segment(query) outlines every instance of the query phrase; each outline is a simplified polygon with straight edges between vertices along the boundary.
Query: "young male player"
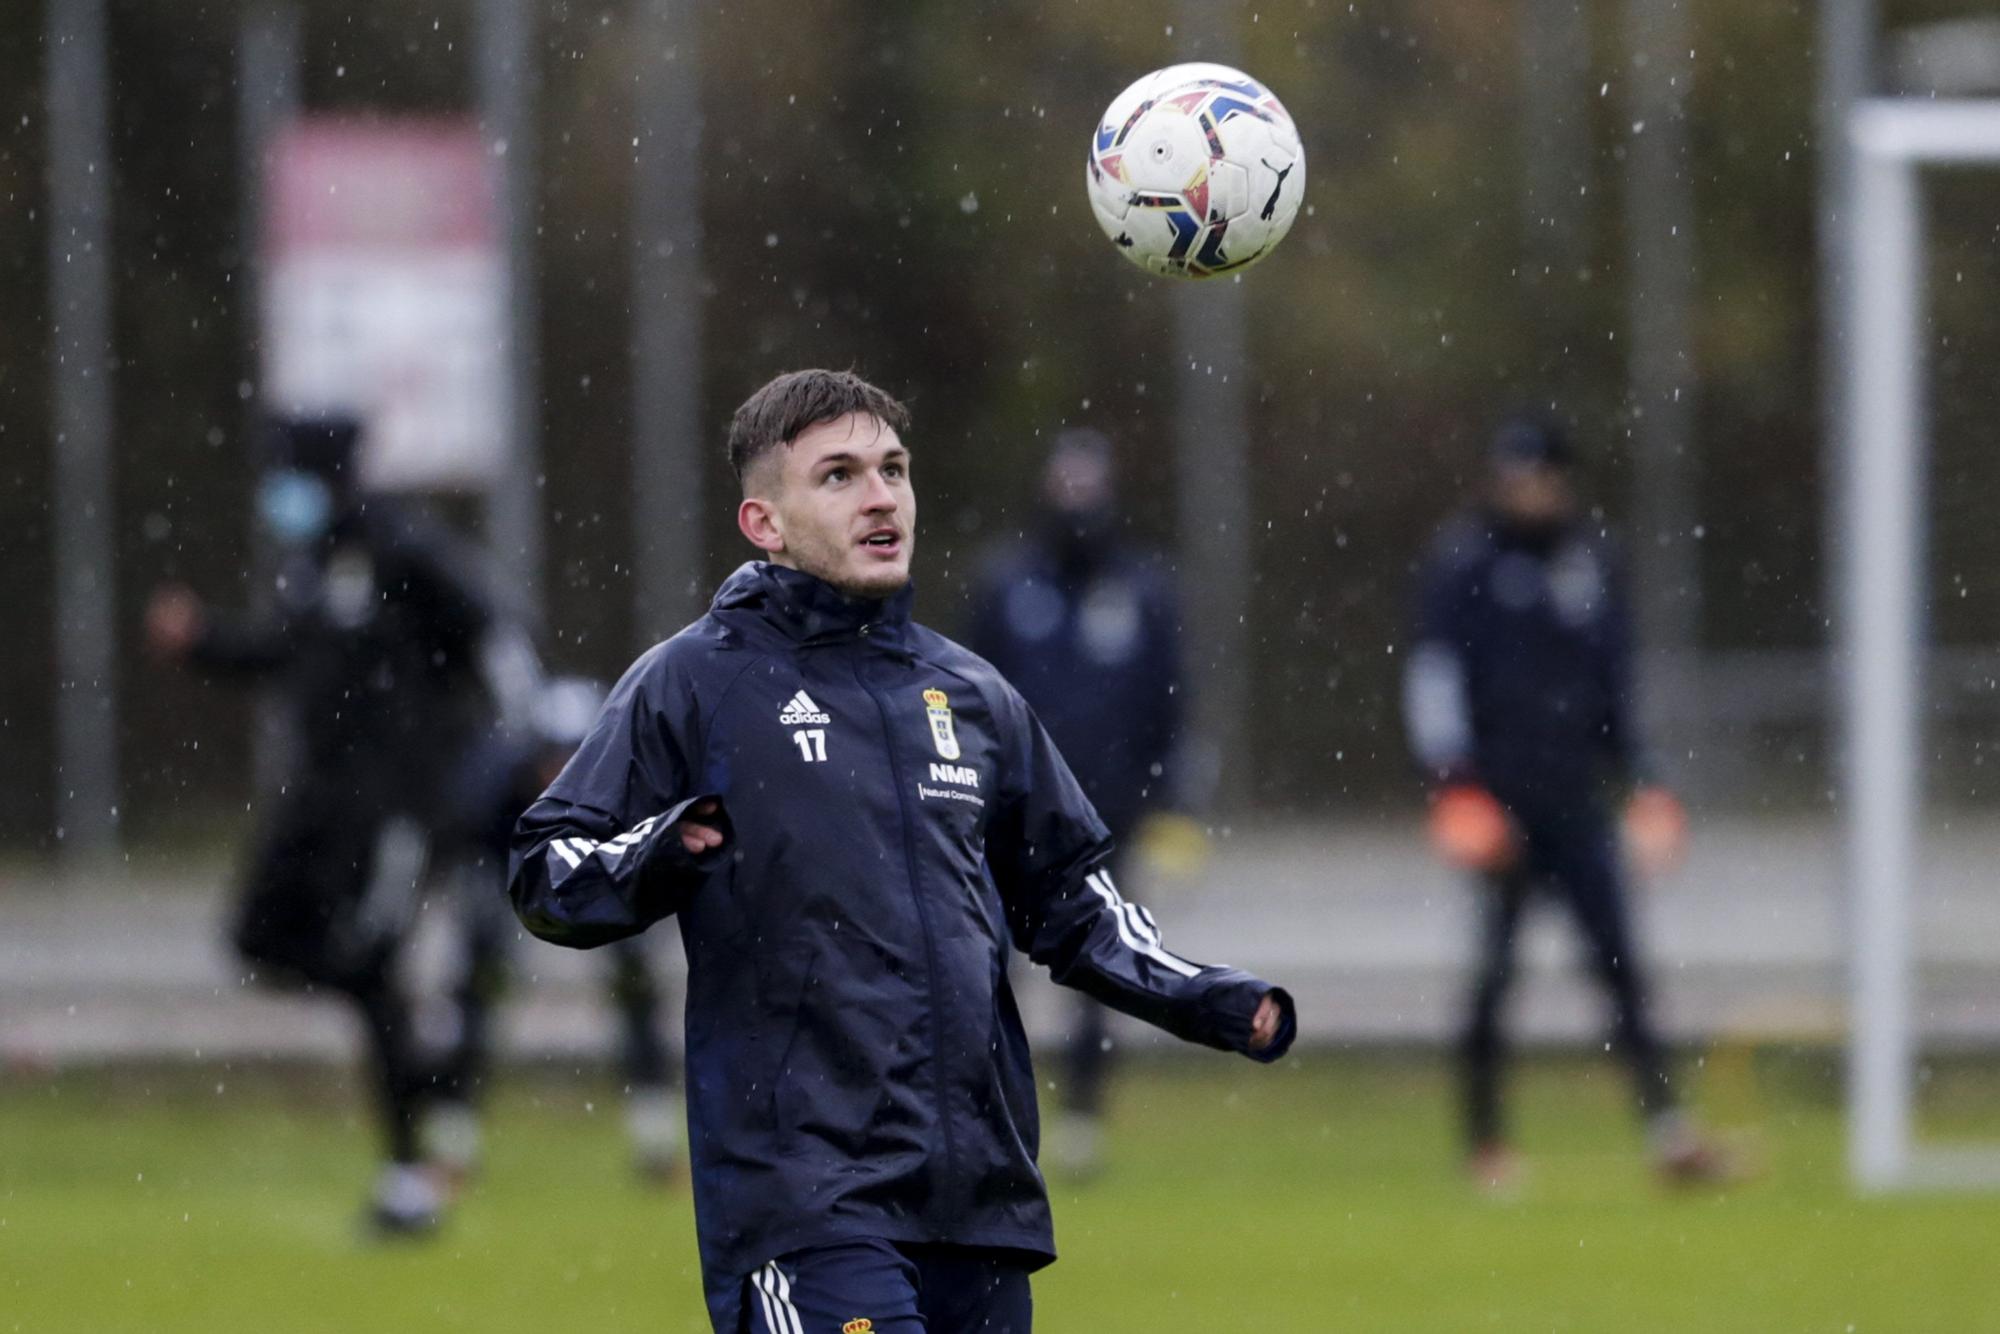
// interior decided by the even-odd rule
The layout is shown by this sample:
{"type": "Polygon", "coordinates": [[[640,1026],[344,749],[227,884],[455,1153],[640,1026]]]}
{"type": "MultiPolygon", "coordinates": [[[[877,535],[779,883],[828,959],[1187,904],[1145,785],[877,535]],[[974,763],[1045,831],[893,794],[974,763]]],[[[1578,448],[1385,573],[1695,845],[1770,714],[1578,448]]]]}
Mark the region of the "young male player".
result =
{"type": "Polygon", "coordinates": [[[573,946],[601,945],[678,913],[688,958],[687,1084],[696,1221],[710,1315],[720,1334],[802,1334],[861,1328],[877,1334],[1025,1333],[1030,1327],[1029,1274],[1054,1258],[1048,1199],[1035,1162],[1038,1123],[1026,1042],[1006,976],[1010,943],[1069,984],[1186,1039],[1272,1062],[1292,1043],[1294,1009],[1285,993],[1243,972],[1191,963],[1167,951],[1149,913],[1123,899],[1105,869],[1113,848],[1104,828],[1022,698],[981,659],[908,619],[916,511],[903,405],[853,374],[810,369],[777,377],[736,410],[728,450],[743,491],[738,528],[769,560],[745,564],[722,585],[707,616],[642,657],[620,682],[581,750],[518,827],[511,896],[534,933],[573,946]]]}

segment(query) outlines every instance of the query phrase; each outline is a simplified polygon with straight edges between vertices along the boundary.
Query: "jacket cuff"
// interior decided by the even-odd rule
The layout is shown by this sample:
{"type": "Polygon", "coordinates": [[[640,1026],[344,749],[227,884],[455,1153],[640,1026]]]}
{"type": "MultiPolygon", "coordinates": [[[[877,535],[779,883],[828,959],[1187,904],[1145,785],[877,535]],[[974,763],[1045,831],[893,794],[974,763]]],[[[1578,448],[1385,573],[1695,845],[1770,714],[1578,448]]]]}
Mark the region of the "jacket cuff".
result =
{"type": "MultiPolygon", "coordinates": [[[[644,852],[647,883],[654,884],[653,875],[664,873],[670,877],[705,873],[722,866],[733,853],[735,837],[731,822],[718,794],[701,794],[679,803],[661,815],[650,834],[644,852]],[[707,801],[718,803],[715,811],[700,818],[700,822],[717,829],[723,834],[723,844],[698,854],[689,853],[679,838],[677,828],[694,806],[707,801]]],[[[671,886],[661,885],[671,897],[678,897],[671,886]]]]}
{"type": "Polygon", "coordinates": [[[1219,1044],[1261,1063],[1273,1063],[1286,1055],[1296,1036],[1296,1007],[1289,993],[1250,974],[1234,969],[1224,969],[1209,985],[1205,997],[1219,1044]],[[1262,1050],[1252,1051],[1250,1047],[1256,1013],[1266,995],[1274,997],[1282,1011],[1280,1027],[1272,1042],[1262,1050]]]}

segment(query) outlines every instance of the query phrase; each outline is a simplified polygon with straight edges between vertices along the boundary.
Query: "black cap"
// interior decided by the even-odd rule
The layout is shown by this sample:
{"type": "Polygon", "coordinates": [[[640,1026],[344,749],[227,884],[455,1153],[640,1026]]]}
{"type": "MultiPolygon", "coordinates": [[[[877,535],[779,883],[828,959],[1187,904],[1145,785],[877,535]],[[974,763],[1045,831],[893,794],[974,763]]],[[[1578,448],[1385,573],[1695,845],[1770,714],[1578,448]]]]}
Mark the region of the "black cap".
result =
{"type": "Polygon", "coordinates": [[[1489,441],[1488,460],[1494,466],[1521,465],[1539,465],[1565,469],[1575,463],[1574,450],[1562,425],[1550,417],[1535,413],[1521,413],[1509,417],[1498,426],[1489,441]]]}
{"type": "Polygon", "coordinates": [[[337,488],[353,486],[356,449],[362,430],[359,420],[339,413],[315,416],[274,417],[268,422],[266,447],[269,467],[294,469],[319,476],[337,488]]]}

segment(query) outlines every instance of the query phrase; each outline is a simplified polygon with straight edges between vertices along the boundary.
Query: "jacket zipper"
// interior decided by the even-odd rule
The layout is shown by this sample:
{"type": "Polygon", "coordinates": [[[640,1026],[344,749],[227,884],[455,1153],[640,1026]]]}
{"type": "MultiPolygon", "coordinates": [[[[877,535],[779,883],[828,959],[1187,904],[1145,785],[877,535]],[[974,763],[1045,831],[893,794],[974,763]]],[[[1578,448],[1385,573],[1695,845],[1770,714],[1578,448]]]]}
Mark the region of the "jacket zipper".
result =
{"type": "MultiPolygon", "coordinates": [[[[947,1181],[955,1178],[955,1153],[948,1083],[946,1079],[942,1019],[943,996],[938,985],[939,970],[936,943],[929,912],[919,888],[912,822],[909,811],[892,718],[883,696],[863,677],[859,659],[854,666],[855,679],[876,704],[882,722],[902,827],[907,879],[925,944],[932,1038],[932,1063],[944,1150],[947,1181]]],[[[860,634],[865,644],[872,625],[862,627],[860,634]]]]}

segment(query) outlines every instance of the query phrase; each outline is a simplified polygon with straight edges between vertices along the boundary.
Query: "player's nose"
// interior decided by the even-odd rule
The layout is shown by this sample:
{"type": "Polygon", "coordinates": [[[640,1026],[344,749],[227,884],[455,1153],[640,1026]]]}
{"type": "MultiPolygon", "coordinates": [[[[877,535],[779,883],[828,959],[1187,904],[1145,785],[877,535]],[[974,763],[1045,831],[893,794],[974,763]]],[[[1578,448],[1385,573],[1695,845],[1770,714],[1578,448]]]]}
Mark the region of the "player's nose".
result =
{"type": "Polygon", "coordinates": [[[881,513],[893,512],[899,504],[899,498],[895,490],[879,472],[870,472],[868,476],[866,491],[863,498],[864,512],[881,513]]]}

